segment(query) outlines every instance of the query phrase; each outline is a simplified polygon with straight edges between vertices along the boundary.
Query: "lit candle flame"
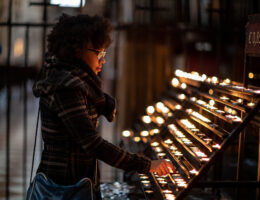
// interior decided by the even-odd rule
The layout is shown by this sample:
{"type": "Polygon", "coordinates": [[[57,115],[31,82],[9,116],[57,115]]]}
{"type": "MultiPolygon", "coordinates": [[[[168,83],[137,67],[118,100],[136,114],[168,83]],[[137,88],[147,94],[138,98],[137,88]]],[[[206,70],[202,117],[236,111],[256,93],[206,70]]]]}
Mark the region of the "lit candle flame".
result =
{"type": "Polygon", "coordinates": [[[165,121],[162,117],[158,116],[157,115],[156,120],[158,124],[163,124],[165,121]]]}
{"type": "Polygon", "coordinates": [[[150,131],[150,135],[158,134],[159,133],[159,129],[153,129],[150,131]]]}
{"type": "Polygon", "coordinates": [[[135,137],[132,139],[136,142],[140,142],[141,138],[139,137],[135,137]]]}
{"type": "Polygon", "coordinates": [[[181,119],[183,120],[180,120],[182,124],[184,124],[187,128],[192,129],[196,128],[193,124],[186,119],[181,119]]]}
{"type": "Polygon", "coordinates": [[[170,190],[165,189],[167,190],[162,190],[163,193],[171,194],[173,192],[170,190]]]}
{"type": "Polygon", "coordinates": [[[162,148],[160,147],[156,147],[155,150],[157,152],[162,152],[162,148]]]}
{"type": "Polygon", "coordinates": [[[252,107],[256,104],[252,102],[251,102],[247,104],[247,106],[252,107]]]}
{"type": "Polygon", "coordinates": [[[216,144],[212,145],[213,148],[220,149],[222,147],[218,144],[216,144]]]}
{"type": "Polygon", "coordinates": [[[207,103],[205,101],[201,100],[197,100],[197,103],[201,105],[206,105],[207,103]]]}
{"type": "Polygon", "coordinates": [[[153,114],[155,111],[154,107],[152,106],[148,106],[146,110],[148,114],[153,114]]]}
{"type": "Polygon", "coordinates": [[[173,78],[171,82],[171,83],[173,87],[177,87],[179,84],[179,80],[177,78],[173,78]]]}
{"type": "Polygon", "coordinates": [[[170,110],[166,107],[163,107],[162,112],[164,113],[168,113],[169,111],[170,110]]]}
{"type": "Polygon", "coordinates": [[[215,105],[215,101],[214,100],[210,100],[209,103],[212,107],[213,106],[215,105]]]}
{"type": "Polygon", "coordinates": [[[181,94],[177,96],[179,97],[178,98],[182,100],[184,100],[186,98],[185,94],[181,94]]]}
{"type": "Polygon", "coordinates": [[[237,103],[242,103],[244,101],[241,99],[237,99],[237,103]]]}
{"type": "Polygon", "coordinates": [[[197,112],[193,111],[191,114],[195,117],[203,121],[203,122],[210,123],[211,121],[207,118],[197,112]]]}
{"type": "Polygon", "coordinates": [[[164,108],[164,104],[161,102],[157,102],[156,105],[156,107],[159,111],[163,109],[164,108]]]}
{"type": "Polygon", "coordinates": [[[220,97],[220,99],[225,100],[229,100],[229,98],[225,96],[221,96],[223,97],[220,97]]]}
{"type": "Polygon", "coordinates": [[[181,86],[182,89],[186,89],[187,85],[184,83],[182,83],[181,86]]]}
{"type": "Polygon", "coordinates": [[[141,174],[140,179],[148,179],[148,176],[144,175],[142,175],[141,174]]]}
{"type": "Polygon", "coordinates": [[[158,153],[158,155],[157,153],[158,157],[163,157],[167,154],[165,153],[158,153]]]}
{"type": "Polygon", "coordinates": [[[165,194],[166,200],[175,200],[175,196],[172,194],[165,194]]]}
{"type": "Polygon", "coordinates": [[[214,84],[218,83],[218,78],[214,76],[213,76],[211,80],[213,84],[214,82],[214,84]]]}
{"type": "Polygon", "coordinates": [[[148,124],[151,123],[151,118],[147,115],[146,115],[142,117],[142,120],[143,122],[148,124]]]}
{"type": "Polygon", "coordinates": [[[122,132],[122,136],[125,137],[130,137],[131,136],[131,132],[129,130],[125,130],[122,132]]]}
{"type": "Polygon", "coordinates": [[[164,141],[166,144],[172,144],[174,142],[170,139],[168,139],[164,141]]]}
{"type": "Polygon", "coordinates": [[[191,101],[196,101],[198,99],[195,97],[191,97],[191,101]]]}
{"type": "Polygon", "coordinates": [[[155,147],[160,145],[159,144],[158,142],[154,142],[150,144],[152,145],[151,146],[155,147]]]}
{"type": "Polygon", "coordinates": [[[182,106],[178,104],[178,105],[175,106],[175,109],[179,110],[183,107],[182,106]]]}
{"type": "Polygon", "coordinates": [[[189,171],[192,175],[193,174],[198,175],[198,171],[195,169],[193,169],[189,171]]]}
{"type": "Polygon", "coordinates": [[[141,131],[140,135],[144,137],[145,137],[149,136],[149,132],[145,130],[146,131],[141,131]]]}

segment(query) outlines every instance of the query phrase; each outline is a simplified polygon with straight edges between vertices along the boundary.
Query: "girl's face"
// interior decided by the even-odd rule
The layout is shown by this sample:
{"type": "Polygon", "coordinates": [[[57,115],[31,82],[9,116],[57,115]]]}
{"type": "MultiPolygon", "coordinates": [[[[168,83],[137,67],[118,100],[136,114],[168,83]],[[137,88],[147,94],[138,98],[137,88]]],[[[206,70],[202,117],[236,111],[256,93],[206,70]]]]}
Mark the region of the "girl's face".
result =
{"type": "Polygon", "coordinates": [[[92,70],[96,75],[101,71],[102,67],[102,66],[106,61],[104,57],[106,53],[104,50],[104,48],[98,49],[94,49],[92,45],[87,45],[83,50],[80,57],[92,70]]]}

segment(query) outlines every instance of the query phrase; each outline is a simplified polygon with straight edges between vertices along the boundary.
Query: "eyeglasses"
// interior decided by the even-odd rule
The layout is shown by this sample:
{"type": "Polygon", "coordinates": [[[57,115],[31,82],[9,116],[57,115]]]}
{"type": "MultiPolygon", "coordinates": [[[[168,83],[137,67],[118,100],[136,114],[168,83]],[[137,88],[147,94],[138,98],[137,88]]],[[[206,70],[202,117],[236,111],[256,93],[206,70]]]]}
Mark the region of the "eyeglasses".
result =
{"type": "Polygon", "coordinates": [[[97,55],[98,60],[100,60],[100,59],[105,57],[106,53],[105,51],[101,51],[94,49],[88,48],[88,50],[95,52],[97,55]]]}

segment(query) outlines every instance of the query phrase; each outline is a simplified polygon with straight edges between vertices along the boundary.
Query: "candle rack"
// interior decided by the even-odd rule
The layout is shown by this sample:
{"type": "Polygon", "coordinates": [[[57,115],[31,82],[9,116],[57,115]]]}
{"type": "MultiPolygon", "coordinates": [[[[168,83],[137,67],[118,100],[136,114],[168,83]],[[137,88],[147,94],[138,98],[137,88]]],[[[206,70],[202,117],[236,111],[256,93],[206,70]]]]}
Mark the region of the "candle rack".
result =
{"type": "MultiPolygon", "coordinates": [[[[158,101],[148,107],[146,111],[139,121],[130,130],[131,134],[126,134],[129,140],[135,143],[141,143],[151,150],[146,155],[153,159],[165,159],[173,163],[177,172],[171,173],[164,177],[159,177],[154,173],[149,175],[143,180],[144,175],[139,175],[145,196],[147,200],[172,199],[183,199],[190,191],[194,187],[201,185],[199,181],[216,161],[216,160],[230,144],[243,131],[246,126],[256,115],[259,111],[260,105],[260,93],[258,88],[251,89],[243,87],[241,84],[228,80],[230,79],[220,80],[216,77],[209,77],[194,72],[190,73],[184,72],[180,70],[176,70],[175,76],[169,84],[165,93],[160,97],[158,101]],[[136,136],[141,139],[137,142],[135,140],[136,136]]],[[[210,183],[211,188],[220,185],[220,183],[210,183]]],[[[225,184],[237,185],[238,181],[225,184]]],[[[137,147],[134,144],[132,149],[137,147]]],[[[257,181],[255,185],[260,185],[257,181]]]]}

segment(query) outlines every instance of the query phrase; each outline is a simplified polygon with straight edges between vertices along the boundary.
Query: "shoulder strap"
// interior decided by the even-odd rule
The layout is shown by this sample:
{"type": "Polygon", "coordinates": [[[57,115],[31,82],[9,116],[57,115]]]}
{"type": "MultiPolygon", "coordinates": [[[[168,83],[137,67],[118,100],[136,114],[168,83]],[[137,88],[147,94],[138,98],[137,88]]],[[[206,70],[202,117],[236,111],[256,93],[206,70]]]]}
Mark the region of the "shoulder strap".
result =
{"type": "Polygon", "coordinates": [[[32,180],[32,176],[34,164],[35,151],[37,139],[38,127],[39,119],[40,109],[40,105],[39,105],[37,117],[37,121],[36,126],[35,135],[34,146],[33,151],[32,164],[31,169],[30,180],[30,184],[32,180]]]}

